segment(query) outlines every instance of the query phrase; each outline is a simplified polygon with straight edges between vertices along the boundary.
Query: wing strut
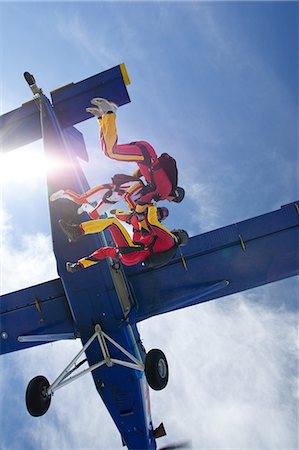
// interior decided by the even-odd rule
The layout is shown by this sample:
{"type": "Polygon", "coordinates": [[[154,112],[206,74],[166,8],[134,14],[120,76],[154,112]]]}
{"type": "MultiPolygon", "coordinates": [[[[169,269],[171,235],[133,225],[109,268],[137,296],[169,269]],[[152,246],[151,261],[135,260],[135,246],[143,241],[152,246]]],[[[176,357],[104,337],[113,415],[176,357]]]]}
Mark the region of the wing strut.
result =
{"type": "Polygon", "coordinates": [[[76,339],[78,336],[74,333],[58,333],[54,334],[50,334],[38,335],[39,334],[33,335],[26,335],[18,336],[17,341],[20,342],[24,343],[39,342],[52,342],[60,340],[76,339]]]}

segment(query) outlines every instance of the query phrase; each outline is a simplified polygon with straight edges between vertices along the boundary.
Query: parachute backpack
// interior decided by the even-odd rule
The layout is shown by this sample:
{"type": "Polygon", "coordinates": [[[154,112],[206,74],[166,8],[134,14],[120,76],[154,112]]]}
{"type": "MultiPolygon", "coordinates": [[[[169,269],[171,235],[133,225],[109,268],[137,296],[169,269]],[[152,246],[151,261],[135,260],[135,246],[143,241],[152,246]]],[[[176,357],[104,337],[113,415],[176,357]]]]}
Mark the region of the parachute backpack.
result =
{"type": "Polygon", "coordinates": [[[167,153],[162,153],[160,157],[158,158],[160,167],[163,169],[170,181],[172,186],[172,192],[173,192],[177,189],[178,177],[178,173],[176,161],[174,158],[167,153]]]}
{"type": "Polygon", "coordinates": [[[162,252],[156,253],[152,253],[148,256],[145,258],[144,262],[146,266],[146,267],[153,268],[159,268],[164,266],[168,264],[170,260],[171,260],[175,257],[177,250],[178,246],[177,244],[175,245],[169,249],[162,252]]]}
{"type": "Polygon", "coordinates": [[[175,241],[174,246],[169,249],[162,252],[156,253],[151,252],[151,254],[145,258],[144,262],[147,267],[154,268],[159,268],[164,266],[170,262],[175,256],[177,252],[177,249],[179,249],[183,265],[186,271],[187,270],[187,266],[181,251],[180,246],[185,246],[187,243],[189,238],[188,234],[185,230],[179,229],[175,229],[170,231],[175,235],[175,241]]]}

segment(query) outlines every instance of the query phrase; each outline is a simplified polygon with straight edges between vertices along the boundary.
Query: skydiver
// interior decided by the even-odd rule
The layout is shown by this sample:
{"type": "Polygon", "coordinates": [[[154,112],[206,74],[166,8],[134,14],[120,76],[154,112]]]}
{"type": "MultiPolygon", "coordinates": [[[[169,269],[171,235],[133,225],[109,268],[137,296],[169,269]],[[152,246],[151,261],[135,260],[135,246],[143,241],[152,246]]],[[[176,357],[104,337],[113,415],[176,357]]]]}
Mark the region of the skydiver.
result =
{"type": "Polygon", "coordinates": [[[188,235],[186,231],[182,230],[174,230],[170,231],[160,223],[168,214],[167,208],[158,208],[152,205],[148,207],[146,218],[146,226],[141,228],[137,217],[134,212],[125,213],[116,211],[116,217],[112,217],[84,222],[79,225],[66,223],[61,219],[59,223],[64,232],[70,240],[74,242],[79,238],[84,235],[96,233],[103,231],[108,228],[111,233],[116,244],[116,247],[109,246],[100,248],[88,256],[80,259],[76,263],[67,262],[66,267],[69,272],[75,272],[80,269],[89,267],[108,257],[119,263],[119,261],[128,266],[143,262],[152,267],[158,267],[166,264],[175,256],[178,246],[187,244],[188,239],[188,235]],[[119,221],[120,220],[127,222],[133,227],[133,235],[132,240],[126,229],[119,221]]]}
{"type": "MultiPolygon", "coordinates": [[[[127,144],[117,144],[118,139],[116,125],[116,115],[117,105],[102,98],[95,98],[90,101],[96,107],[92,107],[85,109],[90,113],[97,117],[100,128],[100,138],[102,149],[105,155],[112,159],[123,161],[136,162],[139,169],[132,174],[139,177],[143,176],[147,182],[136,205],[136,213],[143,215],[148,205],[155,201],[164,200],[173,201],[178,203],[183,200],[185,193],[183,188],[177,186],[177,170],[175,165],[175,175],[172,181],[162,167],[162,162],[158,157],[154,149],[148,142],[142,141],[134,142],[127,144]]],[[[170,160],[175,161],[169,155],[163,154],[160,158],[166,155],[170,160]]]]}

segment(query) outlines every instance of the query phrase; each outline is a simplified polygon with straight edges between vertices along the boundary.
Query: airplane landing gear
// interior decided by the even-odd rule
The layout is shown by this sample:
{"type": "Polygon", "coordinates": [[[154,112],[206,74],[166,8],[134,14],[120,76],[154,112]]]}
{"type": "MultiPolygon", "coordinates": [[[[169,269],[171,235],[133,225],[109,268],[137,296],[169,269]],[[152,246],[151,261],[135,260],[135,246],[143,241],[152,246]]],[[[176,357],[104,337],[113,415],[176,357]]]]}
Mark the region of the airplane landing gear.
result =
{"type": "Polygon", "coordinates": [[[30,381],[27,387],[26,394],[26,403],[27,409],[31,416],[38,417],[44,415],[47,411],[50,405],[51,399],[51,395],[48,395],[47,391],[49,386],[49,382],[46,377],[39,375],[41,376],[37,376],[30,381]]]}
{"type": "Polygon", "coordinates": [[[161,350],[157,349],[152,349],[146,354],[145,363],[145,375],[148,383],[150,387],[154,390],[161,390],[165,388],[168,382],[169,375],[168,364],[166,358],[164,354],[161,350]]]}
{"type": "Polygon", "coordinates": [[[150,387],[154,390],[161,390],[165,388],[168,382],[169,375],[168,364],[164,353],[158,349],[151,349],[145,356],[145,363],[143,364],[142,360],[138,359],[103,331],[98,323],[95,327],[95,332],[85,344],[79,352],[57,378],[51,385],[46,377],[39,375],[32,379],[27,386],[26,395],[26,404],[29,414],[34,417],[38,417],[44,415],[49,408],[53,394],[58,389],[68,384],[87,373],[89,373],[102,366],[112,367],[114,365],[118,365],[138,371],[144,372],[147,381],[150,387]],[[78,371],[78,373],[74,374],[83,364],[87,362],[87,359],[79,360],[87,348],[92,344],[94,340],[98,341],[103,357],[103,359],[89,367],[78,371]],[[123,359],[117,359],[111,356],[107,343],[108,342],[119,350],[127,358],[123,359]]]}

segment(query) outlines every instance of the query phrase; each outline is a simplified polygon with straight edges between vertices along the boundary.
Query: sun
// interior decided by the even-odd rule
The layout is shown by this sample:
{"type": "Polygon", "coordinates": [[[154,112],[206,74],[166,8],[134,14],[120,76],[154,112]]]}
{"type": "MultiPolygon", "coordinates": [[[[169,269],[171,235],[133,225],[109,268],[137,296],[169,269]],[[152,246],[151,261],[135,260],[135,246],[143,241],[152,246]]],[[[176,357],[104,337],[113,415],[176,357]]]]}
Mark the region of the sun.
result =
{"type": "Polygon", "coordinates": [[[24,184],[33,184],[45,178],[47,170],[61,167],[61,161],[52,159],[46,157],[40,145],[39,146],[30,144],[31,145],[6,153],[0,154],[0,179],[1,183],[24,184]]]}

